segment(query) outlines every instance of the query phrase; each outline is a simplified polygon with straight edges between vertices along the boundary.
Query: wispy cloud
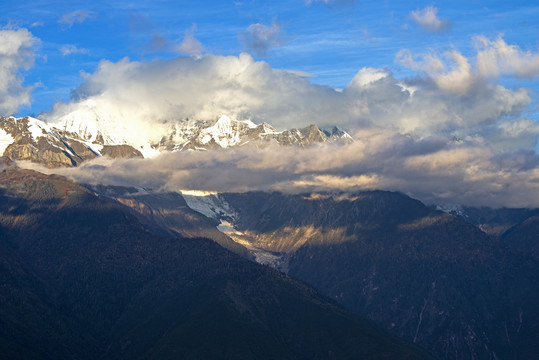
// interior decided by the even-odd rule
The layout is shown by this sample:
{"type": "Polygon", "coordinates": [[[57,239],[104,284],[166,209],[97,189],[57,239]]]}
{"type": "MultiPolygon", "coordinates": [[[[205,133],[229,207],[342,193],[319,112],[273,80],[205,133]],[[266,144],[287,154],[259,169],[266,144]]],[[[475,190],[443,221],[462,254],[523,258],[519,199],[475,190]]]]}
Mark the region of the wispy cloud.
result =
{"type": "Polygon", "coordinates": [[[195,38],[194,33],[196,30],[196,26],[193,26],[192,28],[185,31],[184,37],[181,43],[174,48],[174,51],[181,54],[186,54],[196,56],[200,56],[204,50],[204,46],[202,44],[199,40],[195,38]]]}
{"type": "Polygon", "coordinates": [[[169,46],[169,42],[162,34],[158,32],[154,32],[149,43],[144,47],[144,50],[150,52],[154,52],[159,51],[165,49],[169,46]]]}
{"type": "Polygon", "coordinates": [[[92,11],[81,10],[77,10],[72,12],[64,15],[58,20],[58,23],[65,27],[70,28],[76,23],[82,23],[88,19],[95,18],[98,14],[92,11]]]}
{"type": "Polygon", "coordinates": [[[32,87],[23,85],[24,78],[19,71],[33,66],[35,55],[35,48],[41,41],[35,37],[26,29],[14,29],[6,28],[0,31],[0,114],[5,115],[10,115],[16,111],[21,105],[29,105],[31,96],[32,87]]]}
{"type": "Polygon", "coordinates": [[[275,23],[268,25],[258,23],[254,24],[251,24],[240,36],[245,48],[250,51],[260,56],[265,56],[270,49],[272,48],[281,46],[284,42],[282,35],[282,30],[279,24],[275,23]]]}
{"type": "Polygon", "coordinates": [[[451,23],[447,20],[443,20],[437,17],[438,8],[432,6],[428,6],[423,9],[419,9],[414,11],[411,11],[410,16],[411,20],[425,30],[431,32],[442,32],[447,30],[451,27],[451,23]]]}
{"type": "Polygon", "coordinates": [[[60,51],[64,57],[65,56],[75,54],[89,54],[89,50],[88,49],[80,48],[74,45],[64,45],[60,47],[60,51]]]}

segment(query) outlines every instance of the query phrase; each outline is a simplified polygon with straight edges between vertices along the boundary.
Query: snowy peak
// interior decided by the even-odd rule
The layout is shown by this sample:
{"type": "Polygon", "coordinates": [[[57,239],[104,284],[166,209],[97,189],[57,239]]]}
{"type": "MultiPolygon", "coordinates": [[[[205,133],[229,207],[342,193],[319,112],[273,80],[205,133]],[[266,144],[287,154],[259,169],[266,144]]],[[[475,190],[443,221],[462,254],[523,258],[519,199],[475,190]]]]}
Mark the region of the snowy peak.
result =
{"type": "Polygon", "coordinates": [[[40,120],[30,117],[20,118],[8,117],[10,118],[0,117],[0,156],[4,156],[14,160],[28,160],[44,164],[49,167],[75,166],[86,160],[92,159],[100,156],[119,157],[126,157],[143,156],[140,152],[128,145],[105,145],[98,141],[88,141],[77,133],[56,128],[40,120]]]}
{"type": "Polygon", "coordinates": [[[207,144],[212,141],[223,148],[234,146],[240,144],[243,136],[242,135],[248,132],[252,129],[257,127],[256,125],[250,121],[246,122],[240,121],[234,121],[226,116],[221,116],[213,126],[203,129],[197,137],[197,140],[202,144],[207,144]]]}
{"type": "Polygon", "coordinates": [[[214,148],[227,148],[237,146],[243,146],[249,144],[257,146],[264,146],[272,142],[282,145],[289,145],[306,146],[316,143],[335,141],[352,142],[352,138],[345,132],[338,129],[328,133],[321,130],[315,125],[311,125],[305,128],[278,131],[267,123],[256,124],[249,120],[245,121],[234,120],[226,116],[222,116],[213,123],[202,121],[187,120],[179,124],[166,136],[162,138],[159,147],[168,150],[206,150],[214,148]]]}
{"type": "Polygon", "coordinates": [[[303,147],[318,143],[341,141],[346,142],[354,141],[347,133],[337,128],[324,132],[314,124],[304,128],[278,131],[267,123],[256,124],[250,120],[236,120],[224,115],[213,121],[187,119],[164,122],[150,131],[132,124],[131,128],[126,128],[128,122],[114,121],[115,115],[111,113],[101,114],[91,109],[69,113],[56,119],[43,118],[46,122],[32,117],[18,118],[0,118],[0,154],[15,160],[31,160],[51,167],[64,166],[76,166],[82,162],[99,156],[120,157],[130,157],[137,156],[150,157],[162,151],[205,150],[249,145],[263,147],[273,143],[285,146],[298,146],[303,147]]]}
{"type": "Polygon", "coordinates": [[[348,133],[341,129],[336,126],[329,130],[322,130],[325,135],[331,140],[329,141],[343,140],[348,142],[352,142],[354,140],[353,139],[348,133]]]}

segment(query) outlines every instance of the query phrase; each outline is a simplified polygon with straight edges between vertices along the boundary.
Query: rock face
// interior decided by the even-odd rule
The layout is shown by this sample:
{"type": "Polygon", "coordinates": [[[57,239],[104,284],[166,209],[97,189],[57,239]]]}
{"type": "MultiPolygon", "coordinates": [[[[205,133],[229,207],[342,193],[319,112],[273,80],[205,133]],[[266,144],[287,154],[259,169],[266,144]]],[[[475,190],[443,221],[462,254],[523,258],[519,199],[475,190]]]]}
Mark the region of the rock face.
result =
{"type": "Polygon", "coordinates": [[[131,146],[125,144],[117,145],[104,145],[101,141],[89,142],[82,139],[76,134],[70,133],[51,127],[39,120],[31,117],[20,118],[8,117],[10,118],[0,117],[0,129],[2,133],[0,139],[0,150],[3,149],[3,154],[0,154],[13,160],[28,160],[46,165],[48,167],[76,166],[84,161],[101,156],[116,157],[142,157],[142,153],[131,146]]]}
{"type": "Polygon", "coordinates": [[[104,145],[101,151],[101,155],[112,158],[131,158],[142,157],[142,154],[137,150],[132,147],[132,146],[123,144],[125,145],[104,145]]]}

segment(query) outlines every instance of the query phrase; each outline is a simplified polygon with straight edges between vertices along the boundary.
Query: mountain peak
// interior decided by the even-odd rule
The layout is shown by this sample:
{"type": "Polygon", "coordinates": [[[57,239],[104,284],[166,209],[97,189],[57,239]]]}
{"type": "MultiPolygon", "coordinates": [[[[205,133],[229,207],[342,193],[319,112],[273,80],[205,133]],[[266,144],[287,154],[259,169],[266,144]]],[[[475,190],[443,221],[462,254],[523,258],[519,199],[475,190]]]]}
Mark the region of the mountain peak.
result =
{"type": "Polygon", "coordinates": [[[19,118],[9,117],[0,117],[0,154],[13,160],[28,160],[43,164],[49,167],[75,166],[83,162],[100,156],[119,157],[143,156],[139,151],[126,144],[115,144],[105,145],[96,136],[92,142],[83,135],[63,129],[59,129],[38,119],[30,117],[19,118]]]}

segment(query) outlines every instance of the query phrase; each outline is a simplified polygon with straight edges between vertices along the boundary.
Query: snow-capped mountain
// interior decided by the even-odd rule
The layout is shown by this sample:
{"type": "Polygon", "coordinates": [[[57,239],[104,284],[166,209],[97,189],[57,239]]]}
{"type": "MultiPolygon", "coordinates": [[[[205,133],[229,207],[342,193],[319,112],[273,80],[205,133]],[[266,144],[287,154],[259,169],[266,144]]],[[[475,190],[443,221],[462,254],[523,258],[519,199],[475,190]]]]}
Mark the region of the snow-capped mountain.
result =
{"type": "Polygon", "coordinates": [[[213,148],[226,148],[251,144],[259,146],[269,143],[274,142],[280,145],[292,145],[307,146],[314,143],[332,141],[353,141],[351,136],[336,127],[330,131],[323,131],[315,125],[311,125],[305,128],[278,131],[267,123],[256,124],[249,120],[244,121],[234,120],[226,116],[221,116],[217,121],[212,122],[197,120],[187,120],[179,122],[173,126],[170,132],[162,138],[158,145],[158,149],[175,150],[207,150],[213,148]]]}
{"type": "Polygon", "coordinates": [[[0,154],[14,160],[28,160],[44,164],[50,167],[67,166],[75,166],[83,162],[100,156],[119,157],[141,157],[142,153],[126,143],[104,143],[103,137],[97,137],[89,139],[74,132],[70,132],[53,127],[38,119],[30,117],[21,118],[7,117],[0,117],[0,154]]]}
{"type": "Polygon", "coordinates": [[[47,122],[31,117],[20,118],[8,117],[0,117],[0,154],[15,160],[29,160],[45,164],[52,167],[59,166],[75,166],[86,160],[101,156],[118,157],[131,157],[136,156],[151,157],[163,151],[202,150],[250,145],[263,146],[272,143],[283,145],[307,146],[316,143],[336,141],[352,142],[352,137],[336,127],[329,131],[323,131],[313,124],[305,128],[278,131],[267,123],[256,124],[249,120],[242,121],[223,116],[214,121],[185,119],[172,122],[165,122],[157,129],[163,134],[156,136],[154,130],[150,136],[141,130],[127,128],[123,125],[115,124],[109,115],[88,112],[67,115],[57,119],[47,119],[47,122]]]}

